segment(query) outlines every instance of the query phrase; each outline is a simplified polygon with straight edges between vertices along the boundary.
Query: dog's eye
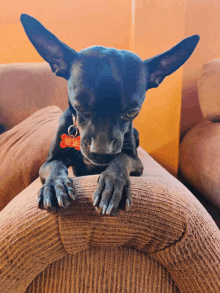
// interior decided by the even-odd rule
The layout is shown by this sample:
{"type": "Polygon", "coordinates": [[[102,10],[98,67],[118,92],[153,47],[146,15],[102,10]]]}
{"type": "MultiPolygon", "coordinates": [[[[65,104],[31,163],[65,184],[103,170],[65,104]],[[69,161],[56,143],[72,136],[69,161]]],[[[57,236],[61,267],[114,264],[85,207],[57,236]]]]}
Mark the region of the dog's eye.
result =
{"type": "Polygon", "coordinates": [[[91,116],[91,112],[82,111],[78,112],[78,113],[85,118],[89,119],[91,116]]]}
{"type": "Polygon", "coordinates": [[[78,106],[76,107],[75,108],[75,109],[78,113],[86,118],[88,118],[91,114],[91,112],[90,112],[84,108],[79,106],[78,106]]]}
{"type": "Polygon", "coordinates": [[[74,108],[76,109],[76,111],[80,112],[84,112],[86,110],[82,107],[78,106],[74,108]]]}
{"type": "Polygon", "coordinates": [[[92,115],[91,114],[90,112],[80,111],[79,114],[86,118],[88,118],[92,115]]]}
{"type": "Polygon", "coordinates": [[[129,112],[125,115],[129,118],[134,118],[138,113],[138,111],[136,110],[134,111],[129,112]]]}
{"type": "Polygon", "coordinates": [[[122,115],[122,118],[127,119],[132,119],[136,117],[138,115],[139,111],[137,110],[133,110],[135,111],[131,111],[126,113],[122,115]]]}

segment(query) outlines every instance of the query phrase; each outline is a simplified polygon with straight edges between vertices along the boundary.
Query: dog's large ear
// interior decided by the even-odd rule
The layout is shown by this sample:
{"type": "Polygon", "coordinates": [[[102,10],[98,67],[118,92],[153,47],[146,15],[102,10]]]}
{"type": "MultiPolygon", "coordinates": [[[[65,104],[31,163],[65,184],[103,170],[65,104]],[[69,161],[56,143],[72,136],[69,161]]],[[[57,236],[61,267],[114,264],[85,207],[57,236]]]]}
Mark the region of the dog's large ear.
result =
{"type": "Polygon", "coordinates": [[[26,14],[22,14],[20,18],[21,22],[28,37],[31,42],[35,48],[42,58],[50,64],[52,70],[56,75],[64,78],[68,80],[70,75],[70,68],[73,60],[77,57],[77,53],[72,49],[63,43],[54,35],[50,32],[38,21],[34,18],[26,14]]]}
{"type": "Polygon", "coordinates": [[[194,35],[183,40],[175,46],[168,51],[165,52],[152,58],[148,59],[144,61],[148,74],[148,78],[146,88],[147,89],[158,87],[165,77],[171,74],[177,70],[180,66],[184,64],[193,52],[200,38],[198,35],[194,35]]]}

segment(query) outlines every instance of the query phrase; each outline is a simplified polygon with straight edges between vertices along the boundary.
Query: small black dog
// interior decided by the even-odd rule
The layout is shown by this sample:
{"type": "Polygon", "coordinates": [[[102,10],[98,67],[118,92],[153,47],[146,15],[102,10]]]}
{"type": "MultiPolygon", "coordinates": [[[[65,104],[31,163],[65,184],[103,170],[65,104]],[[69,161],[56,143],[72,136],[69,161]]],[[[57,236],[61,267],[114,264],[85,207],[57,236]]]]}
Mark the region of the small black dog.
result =
{"type": "Polygon", "coordinates": [[[144,167],[137,155],[137,148],[139,144],[138,133],[133,127],[132,121],[139,113],[145,98],[145,92],[149,89],[158,87],[165,77],[171,74],[184,64],[194,50],[199,40],[199,36],[195,35],[185,39],[168,51],[144,61],[132,52],[99,46],[90,47],[77,52],[70,48],[59,40],[35,19],[22,13],[21,21],[28,37],[40,55],[49,63],[52,70],[55,74],[68,80],[69,106],[60,119],[59,126],[54,140],[51,146],[47,160],[39,171],[43,186],[39,192],[39,208],[46,209],[66,208],[76,197],[72,179],[68,177],[68,167],[72,165],[75,176],[81,176],[91,174],[100,174],[97,187],[93,196],[94,205],[104,214],[109,215],[115,213],[120,206],[129,210],[132,199],[129,175],[141,176],[144,167]]]}

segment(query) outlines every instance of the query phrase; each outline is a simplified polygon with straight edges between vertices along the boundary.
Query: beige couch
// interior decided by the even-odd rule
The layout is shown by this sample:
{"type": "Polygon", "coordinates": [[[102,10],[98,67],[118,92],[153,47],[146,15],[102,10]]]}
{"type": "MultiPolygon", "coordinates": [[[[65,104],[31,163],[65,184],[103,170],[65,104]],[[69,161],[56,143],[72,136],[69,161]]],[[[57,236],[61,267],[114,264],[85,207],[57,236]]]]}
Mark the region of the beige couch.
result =
{"type": "Polygon", "coordinates": [[[37,209],[37,193],[41,185],[38,175],[38,169],[45,159],[60,116],[66,105],[66,82],[52,75],[47,64],[13,64],[0,66],[0,82],[1,122],[9,130],[0,135],[0,179],[0,203],[2,210],[0,214],[0,293],[27,293],[118,292],[147,292],[151,293],[186,292],[220,292],[220,232],[211,217],[189,190],[157,163],[140,147],[138,151],[145,168],[143,176],[132,178],[133,203],[130,212],[120,211],[117,217],[109,217],[100,215],[95,212],[91,200],[97,181],[97,175],[74,178],[78,198],[68,209],[57,212],[48,212],[37,209]]]}

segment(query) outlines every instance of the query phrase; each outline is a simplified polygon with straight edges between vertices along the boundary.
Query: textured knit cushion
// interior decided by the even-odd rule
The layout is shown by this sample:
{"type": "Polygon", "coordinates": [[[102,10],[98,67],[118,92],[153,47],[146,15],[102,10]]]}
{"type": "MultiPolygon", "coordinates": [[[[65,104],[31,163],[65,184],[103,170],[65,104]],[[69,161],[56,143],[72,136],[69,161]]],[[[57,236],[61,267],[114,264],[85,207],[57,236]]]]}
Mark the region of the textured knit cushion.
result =
{"type": "Polygon", "coordinates": [[[80,252],[75,255],[68,255],[58,261],[51,264],[41,273],[37,277],[29,286],[25,293],[101,293],[179,293],[178,289],[165,267],[151,257],[146,254],[131,248],[124,247],[102,248],[91,248],[80,252]]]}
{"type": "Polygon", "coordinates": [[[129,212],[119,211],[118,216],[110,217],[97,214],[92,204],[92,195],[97,184],[97,175],[73,178],[78,199],[70,205],[67,210],[51,213],[37,209],[37,193],[41,185],[39,178],[30,185],[11,201],[0,213],[0,283],[1,293],[36,293],[65,293],[70,292],[105,293],[109,292],[116,293],[150,292],[154,293],[193,292],[202,293],[207,292],[220,293],[219,275],[220,267],[220,232],[210,216],[203,207],[183,185],[158,164],[145,152],[139,148],[139,154],[145,167],[144,175],[140,177],[131,177],[133,197],[133,203],[129,212]]]}
{"type": "Polygon", "coordinates": [[[198,124],[187,133],[183,139],[180,149],[180,170],[185,179],[211,201],[220,209],[220,122],[213,123],[209,121],[207,121],[198,124]]]}
{"type": "Polygon", "coordinates": [[[38,111],[22,122],[8,131],[0,135],[0,210],[15,196],[31,183],[34,180],[38,177],[38,172],[41,165],[45,162],[51,142],[53,140],[58,123],[59,118],[62,113],[59,107],[53,106],[48,107],[38,111]]]}
{"type": "Polygon", "coordinates": [[[214,121],[220,121],[220,59],[215,59],[203,65],[200,76],[198,80],[198,94],[200,106],[204,117],[209,120],[214,121]]]}

